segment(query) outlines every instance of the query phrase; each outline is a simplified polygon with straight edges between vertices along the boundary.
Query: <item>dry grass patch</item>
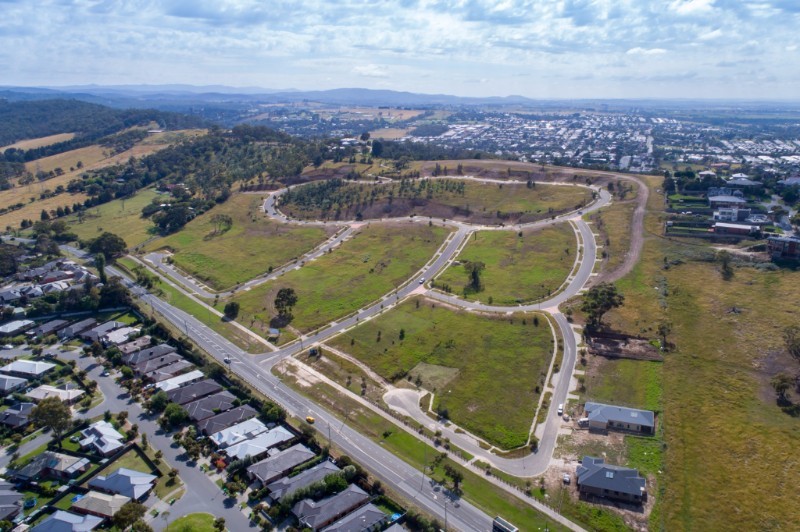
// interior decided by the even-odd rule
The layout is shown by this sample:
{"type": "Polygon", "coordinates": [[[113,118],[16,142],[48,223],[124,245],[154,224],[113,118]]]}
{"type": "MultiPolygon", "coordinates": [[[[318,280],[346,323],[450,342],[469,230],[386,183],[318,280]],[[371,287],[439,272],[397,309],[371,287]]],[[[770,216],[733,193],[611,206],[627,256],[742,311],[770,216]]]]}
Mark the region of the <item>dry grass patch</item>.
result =
{"type": "Polygon", "coordinates": [[[59,143],[69,141],[75,137],[75,133],[62,133],[53,135],[32,139],[23,140],[0,148],[0,154],[11,148],[15,148],[21,150],[27,150],[34,149],[59,143]]]}

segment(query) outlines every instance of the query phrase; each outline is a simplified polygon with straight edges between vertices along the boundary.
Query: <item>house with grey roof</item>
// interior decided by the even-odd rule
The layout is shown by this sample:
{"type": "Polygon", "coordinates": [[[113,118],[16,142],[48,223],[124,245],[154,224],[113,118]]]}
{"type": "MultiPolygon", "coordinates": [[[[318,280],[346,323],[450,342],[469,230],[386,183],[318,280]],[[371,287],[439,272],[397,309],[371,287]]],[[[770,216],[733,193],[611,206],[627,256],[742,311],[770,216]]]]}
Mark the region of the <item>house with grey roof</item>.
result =
{"type": "Polygon", "coordinates": [[[252,438],[233,445],[224,450],[225,454],[232,459],[243,459],[248,456],[254,458],[258,458],[267,453],[269,449],[280,445],[293,439],[296,436],[280,424],[272,429],[262,433],[252,438]]]}
{"type": "Polygon", "coordinates": [[[236,400],[235,396],[226,390],[224,390],[215,394],[206,396],[202,398],[184,405],[184,407],[192,421],[200,421],[229,410],[232,408],[236,400]]]}
{"type": "Polygon", "coordinates": [[[57,319],[43,323],[29,331],[27,334],[41,339],[52,334],[56,334],[70,324],[67,320],[57,319]]]}
{"type": "Polygon", "coordinates": [[[126,343],[119,345],[118,348],[122,354],[124,356],[146,348],[150,346],[151,340],[151,336],[145,335],[140,337],[126,343]]]}
{"type": "Polygon", "coordinates": [[[205,378],[205,376],[201,370],[194,370],[156,383],[156,388],[168,392],[191,384],[199,381],[205,378]]]}
{"type": "MultiPolygon", "coordinates": [[[[322,529],[323,532],[360,532],[381,530],[390,517],[374,504],[370,503],[344,516],[330,525],[322,529]]],[[[395,525],[400,530],[404,530],[401,526],[395,525]]],[[[387,531],[395,530],[391,526],[387,531]]]]}
{"type": "Polygon", "coordinates": [[[160,344],[155,346],[142,349],[142,350],[123,356],[123,360],[125,364],[133,367],[149,360],[154,359],[176,352],[176,348],[167,344],[160,344]]]}
{"type": "Polygon", "coordinates": [[[25,426],[30,422],[29,418],[33,409],[36,405],[31,402],[22,402],[11,406],[4,411],[0,412],[0,423],[11,428],[19,428],[25,426]]]}
{"type": "Polygon", "coordinates": [[[59,338],[63,340],[72,338],[87,330],[96,326],[97,322],[94,318],[89,318],[67,326],[58,333],[59,338]]]}
{"type": "Polygon", "coordinates": [[[251,481],[265,485],[287,474],[296,467],[310,460],[316,456],[314,452],[301,444],[297,444],[287,449],[279,452],[247,468],[247,474],[251,481]]]}
{"type": "Polygon", "coordinates": [[[25,386],[28,382],[28,380],[24,378],[20,377],[16,377],[8,375],[0,375],[0,395],[6,395],[25,386]]]}
{"type": "Polygon", "coordinates": [[[12,521],[22,508],[22,503],[23,495],[15,490],[14,485],[8,482],[0,480],[0,521],[5,520],[12,521]]]}
{"type": "Polygon", "coordinates": [[[646,479],[640,476],[638,470],[624,467],[605,464],[603,459],[585,456],[577,469],[577,483],[579,491],[583,496],[596,496],[636,503],[641,503],[646,500],[647,495],[646,488],[646,479]]]}
{"type": "Polygon", "coordinates": [[[142,501],[153,488],[158,477],[154,475],[126,468],[119,468],[109,475],[105,476],[98,475],[89,482],[89,487],[108,493],[125,495],[136,501],[142,501]]]}
{"type": "Polygon", "coordinates": [[[16,320],[0,325],[0,336],[14,336],[20,334],[35,325],[35,322],[28,320],[16,320]]]}
{"type": "Polygon", "coordinates": [[[168,399],[178,404],[183,405],[201,398],[218,392],[222,390],[222,386],[215,381],[210,379],[205,379],[187,386],[173,390],[167,392],[168,399]]]}
{"type": "Polygon", "coordinates": [[[197,367],[192,363],[183,359],[174,363],[146,373],[142,375],[142,379],[152,382],[156,384],[183,374],[188,370],[197,367]]]}
{"type": "Polygon", "coordinates": [[[326,460],[291,477],[285,476],[265,485],[269,491],[269,497],[272,502],[279,502],[284,496],[289,496],[299,489],[305,488],[317,482],[321,481],[328,475],[341,471],[341,469],[333,463],[326,460]]]}
{"type": "Polygon", "coordinates": [[[112,320],[84,331],[80,333],[80,337],[85,340],[90,342],[99,341],[107,334],[115,330],[126,326],[126,324],[124,323],[112,320]]]}
{"type": "Polygon", "coordinates": [[[11,375],[26,378],[38,378],[55,368],[56,365],[48,362],[29,360],[16,360],[0,368],[0,372],[11,375]]]}
{"type": "Polygon", "coordinates": [[[46,477],[66,480],[74,478],[85,472],[89,468],[90,462],[87,458],[77,457],[51,451],[45,451],[34,457],[28,464],[14,472],[14,477],[20,480],[27,481],[46,477]]]}
{"type": "Polygon", "coordinates": [[[337,494],[318,501],[311,499],[304,499],[296,503],[292,508],[292,512],[297,518],[301,527],[307,527],[315,532],[339,519],[369,501],[367,493],[355,485],[351,484],[344,490],[337,494]]]}
{"type": "Polygon", "coordinates": [[[36,402],[52,397],[56,397],[64,403],[69,404],[75,403],[79,398],[85,394],[85,391],[72,383],[66,383],[57,387],[50,385],[42,385],[26,393],[26,396],[36,402]]]}
{"type": "Polygon", "coordinates": [[[81,449],[94,451],[102,456],[107,457],[113,454],[123,448],[125,444],[125,437],[115,429],[111,423],[104,420],[99,420],[80,432],[81,436],[80,445],[81,449]]]}
{"type": "Polygon", "coordinates": [[[643,434],[653,434],[655,430],[655,415],[652,411],[609,405],[601,403],[587,402],[585,406],[586,418],[590,429],[601,430],[621,430],[637,432],[643,434]]]}
{"type": "Polygon", "coordinates": [[[165,355],[136,363],[128,364],[137,375],[143,375],[157,370],[164,367],[185,359],[177,353],[170,353],[165,355]]]}
{"type": "Polygon", "coordinates": [[[117,494],[108,494],[95,491],[90,491],[81,497],[70,507],[73,511],[84,514],[93,515],[102,518],[111,518],[127,503],[131,501],[131,497],[117,494]]]}
{"type": "Polygon", "coordinates": [[[238,407],[203,420],[197,423],[197,429],[201,434],[208,435],[216,433],[229,427],[248,419],[255,417],[258,413],[254,408],[248,405],[242,405],[238,407]]]}
{"type": "Polygon", "coordinates": [[[58,510],[43,521],[31,529],[30,532],[88,532],[101,525],[104,519],[93,515],[81,515],[62,510],[58,510]]]}

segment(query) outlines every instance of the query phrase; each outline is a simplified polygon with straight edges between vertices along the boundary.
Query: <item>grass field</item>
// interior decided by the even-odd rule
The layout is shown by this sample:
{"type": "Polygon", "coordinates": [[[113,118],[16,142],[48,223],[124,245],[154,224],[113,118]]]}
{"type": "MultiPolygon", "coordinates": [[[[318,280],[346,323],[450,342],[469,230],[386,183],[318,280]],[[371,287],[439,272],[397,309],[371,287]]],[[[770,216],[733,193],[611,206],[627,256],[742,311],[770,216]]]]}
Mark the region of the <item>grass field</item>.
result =
{"type": "Polygon", "coordinates": [[[598,240],[598,245],[603,246],[597,253],[605,259],[603,269],[608,272],[613,271],[624,262],[626,254],[630,248],[631,236],[631,226],[633,214],[636,206],[635,199],[622,202],[615,202],[595,213],[589,215],[589,219],[595,224],[595,228],[602,235],[598,240]]]}
{"type": "Polygon", "coordinates": [[[586,376],[586,400],[622,405],[656,411],[661,411],[661,385],[662,363],[658,362],[640,361],[624,359],[612,360],[604,360],[600,364],[600,371],[586,376]]]}
{"type": "Polygon", "coordinates": [[[182,516],[169,524],[165,529],[167,532],[214,532],[214,515],[203,513],[195,513],[182,516]]]}
{"type": "Polygon", "coordinates": [[[544,379],[552,354],[552,333],[547,320],[541,315],[535,324],[533,315],[491,317],[451,310],[424,299],[414,299],[338,337],[330,344],[356,357],[385,378],[393,381],[404,378],[408,374],[420,377],[422,386],[435,394],[434,407],[448,412],[453,422],[503,448],[512,448],[525,444],[539,398],[535,388],[544,379]],[[428,380],[428,371],[416,369],[420,363],[457,370],[444,377],[438,371],[439,383],[434,387],[428,380]]]}
{"type": "MultiPolygon", "coordinates": [[[[737,267],[731,280],[723,279],[718,265],[706,260],[714,253],[700,244],[666,240],[651,235],[660,233],[663,196],[651,192],[643,259],[630,274],[618,282],[626,297],[625,306],[608,314],[608,322],[620,331],[654,336],[659,321],[666,320],[673,324],[669,339],[677,348],[666,356],[662,371],[663,390],[664,470],[659,511],[651,519],[651,528],[711,530],[728,527],[733,521],[741,529],[780,529],[793,527],[800,519],[800,510],[794,501],[793,485],[800,472],[795,450],[800,431],[800,419],[786,414],[778,406],[768,380],[783,368],[796,372],[783,349],[782,329],[796,322],[796,303],[800,296],[800,272],[786,270],[771,272],[745,266],[737,267]],[[665,256],[671,267],[664,269],[665,256]]],[[[624,370],[609,378],[609,385],[625,390],[624,381],[643,370],[624,370]]],[[[632,397],[647,397],[649,392],[638,390],[624,393],[632,397]]],[[[649,379],[643,379],[640,385],[647,389],[649,379]]],[[[650,189],[661,185],[655,179],[650,189]]]]}
{"type": "Polygon", "coordinates": [[[346,183],[326,196],[317,198],[317,203],[300,205],[287,196],[280,208],[285,214],[304,219],[355,219],[359,214],[365,219],[408,216],[413,215],[464,219],[477,223],[498,224],[505,223],[530,222],[575,209],[591,200],[591,193],[584,188],[536,184],[532,189],[521,183],[488,183],[452,180],[429,180],[425,181],[409,181],[405,190],[402,183],[372,185],[356,183],[346,183]]]}
{"type": "Polygon", "coordinates": [[[407,135],[411,128],[382,128],[370,132],[371,138],[384,139],[389,140],[393,140],[401,138],[407,135]]]}
{"type": "Polygon", "coordinates": [[[175,252],[173,258],[177,266],[217,289],[228,288],[267,272],[270,267],[277,268],[306,253],[323,241],[335,231],[335,227],[307,227],[273,222],[258,211],[263,199],[260,195],[237,194],[232,196],[229,200],[190,222],[179,232],[154,242],[150,247],[154,249],[167,247],[175,252]],[[216,235],[212,217],[218,214],[230,215],[234,221],[229,230],[216,235]]]}
{"type": "Polygon", "coordinates": [[[233,298],[241,304],[240,322],[245,323],[254,318],[266,325],[276,314],[273,307],[275,296],[280,288],[289,287],[294,289],[299,300],[293,310],[294,318],[291,325],[302,331],[312,330],[354,311],[390,292],[415,274],[434,254],[445,238],[447,230],[440,227],[399,222],[390,224],[367,225],[331,253],[304,265],[301,269],[292,271],[276,280],[236,294],[233,298]]]}
{"type": "MultiPolygon", "coordinates": [[[[323,383],[318,383],[306,388],[293,382],[293,378],[290,374],[286,379],[288,383],[302,393],[309,396],[365,435],[378,442],[386,449],[421,471],[423,465],[431,466],[434,458],[437,454],[435,450],[397,427],[376,413],[366,410],[359,404],[323,383]]],[[[551,521],[527,504],[478,475],[447,458],[432,474],[429,467],[427,476],[447,484],[443,471],[445,463],[453,466],[465,476],[461,486],[464,498],[491,516],[501,515],[523,530],[554,530],[564,530],[561,526],[551,521]]]]}
{"type": "Polygon", "coordinates": [[[115,200],[92,208],[84,212],[83,222],[79,222],[77,215],[70,215],[66,219],[70,226],[70,231],[76,233],[81,240],[93,239],[106,231],[116,234],[124,239],[129,248],[139,245],[152,236],[149,231],[154,225],[150,220],[141,216],[142,208],[151,203],[152,199],[158,196],[155,189],[145,189],[138,191],[134,197],[123,200],[115,200]]]}
{"type": "Polygon", "coordinates": [[[8,225],[14,229],[20,228],[20,222],[24,219],[29,219],[35,222],[40,220],[42,210],[51,211],[61,207],[69,206],[71,208],[74,203],[83,203],[88,196],[83,193],[79,193],[71,194],[67,193],[28,203],[20,209],[9,212],[0,216],[0,228],[5,229],[8,225]]]}
{"type": "Polygon", "coordinates": [[[21,150],[25,150],[34,149],[70,140],[75,137],[75,133],[62,133],[38,138],[23,140],[0,148],[0,154],[10,148],[15,148],[21,150]]]}
{"type": "Polygon", "coordinates": [[[462,263],[455,263],[436,278],[435,287],[449,286],[454,294],[462,294],[469,283],[469,276],[464,266],[464,261],[485,263],[485,268],[480,275],[485,289],[478,293],[469,293],[468,298],[484,301],[492,300],[493,304],[513,304],[541,299],[558,290],[573,268],[577,247],[576,237],[570,224],[564,223],[537,230],[524,230],[521,237],[515,231],[484,231],[474,233],[469,242],[456,259],[462,263]]]}

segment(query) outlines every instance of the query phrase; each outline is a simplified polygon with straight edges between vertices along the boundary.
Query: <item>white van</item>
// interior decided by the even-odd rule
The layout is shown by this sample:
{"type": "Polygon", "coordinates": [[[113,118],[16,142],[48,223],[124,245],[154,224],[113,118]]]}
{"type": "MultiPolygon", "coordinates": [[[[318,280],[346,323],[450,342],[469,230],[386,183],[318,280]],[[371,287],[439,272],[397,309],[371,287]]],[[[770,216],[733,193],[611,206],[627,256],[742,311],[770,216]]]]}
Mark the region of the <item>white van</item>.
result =
{"type": "Polygon", "coordinates": [[[563,415],[563,404],[559,404],[558,406],[557,413],[560,417],[561,416],[563,415]]]}

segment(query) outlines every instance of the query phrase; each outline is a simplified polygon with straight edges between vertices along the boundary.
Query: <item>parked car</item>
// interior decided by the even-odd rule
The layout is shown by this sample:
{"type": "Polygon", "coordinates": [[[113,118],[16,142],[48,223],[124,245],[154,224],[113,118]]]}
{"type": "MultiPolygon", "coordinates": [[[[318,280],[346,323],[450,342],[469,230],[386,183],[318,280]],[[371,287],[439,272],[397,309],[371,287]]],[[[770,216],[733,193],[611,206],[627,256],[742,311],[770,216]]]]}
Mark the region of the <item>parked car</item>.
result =
{"type": "Polygon", "coordinates": [[[557,410],[557,414],[560,416],[564,415],[563,414],[563,404],[559,404],[557,410]]]}

